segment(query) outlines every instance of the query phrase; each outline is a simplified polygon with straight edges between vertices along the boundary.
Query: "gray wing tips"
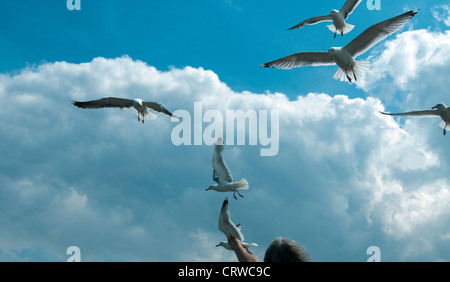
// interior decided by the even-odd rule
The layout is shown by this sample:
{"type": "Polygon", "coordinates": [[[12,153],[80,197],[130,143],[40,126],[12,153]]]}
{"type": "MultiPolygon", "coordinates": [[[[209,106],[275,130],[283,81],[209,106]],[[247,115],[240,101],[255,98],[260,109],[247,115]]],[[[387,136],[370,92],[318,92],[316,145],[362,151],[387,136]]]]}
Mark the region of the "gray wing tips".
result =
{"type": "Polygon", "coordinates": [[[265,68],[269,68],[270,67],[275,68],[275,66],[271,64],[273,62],[268,62],[270,63],[261,64],[260,66],[264,67],[265,68]]]}
{"type": "Polygon", "coordinates": [[[175,118],[180,118],[177,116],[173,115],[173,113],[168,110],[162,105],[160,103],[152,102],[144,102],[144,105],[149,108],[157,112],[162,113],[168,116],[175,118]]]}
{"type": "MultiPolygon", "coordinates": [[[[393,18],[389,19],[383,22],[394,22],[401,18],[407,18],[408,20],[412,18],[417,14],[420,9],[417,8],[404,13],[393,18]]],[[[401,24],[403,26],[404,24],[405,23],[401,24]]]]}
{"type": "Polygon", "coordinates": [[[178,118],[178,117],[173,115],[173,113],[168,110],[160,104],[158,105],[161,107],[161,111],[160,112],[169,116],[172,117],[178,118]]]}
{"type": "Polygon", "coordinates": [[[93,103],[87,102],[82,102],[76,101],[72,101],[72,104],[79,108],[87,109],[91,109],[100,108],[97,106],[91,104],[93,103]]]}
{"type": "Polygon", "coordinates": [[[421,8],[418,8],[414,9],[406,13],[412,14],[410,15],[415,16],[418,12],[420,9],[421,8]]]}
{"type": "Polygon", "coordinates": [[[228,198],[227,197],[223,200],[225,201],[223,202],[221,210],[225,209],[229,204],[228,198]]]}
{"type": "Polygon", "coordinates": [[[282,69],[289,69],[294,68],[290,65],[292,65],[292,62],[288,61],[282,61],[283,58],[279,59],[266,63],[259,65],[265,68],[282,69]]]}
{"type": "Polygon", "coordinates": [[[301,28],[306,24],[303,22],[301,23],[300,23],[290,28],[286,29],[287,30],[291,30],[301,28]]]}
{"type": "Polygon", "coordinates": [[[120,109],[132,107],[133,103],[132,100],[122,98],[110,97],[106,97],[108,98],[103,98],[101,99],[82,102],[77,101],[73,101],[74,105],[80,108],[89,109],[110,108],[122,108],[120,109]]]}

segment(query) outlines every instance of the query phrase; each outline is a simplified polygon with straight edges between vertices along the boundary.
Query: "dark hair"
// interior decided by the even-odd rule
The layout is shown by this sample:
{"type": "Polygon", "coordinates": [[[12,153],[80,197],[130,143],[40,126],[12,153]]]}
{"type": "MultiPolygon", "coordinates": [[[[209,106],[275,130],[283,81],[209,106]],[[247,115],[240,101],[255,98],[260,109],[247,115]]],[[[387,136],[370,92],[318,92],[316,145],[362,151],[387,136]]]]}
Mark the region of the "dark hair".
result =
{"type": "Polygon", "coordinates": [[[274,239],[267,249],[264,258],[264,262],[309,262],[310,260],[309,256],[305,248],[300,245],[295,241],[288,238],[279,237],[274,239]]]}

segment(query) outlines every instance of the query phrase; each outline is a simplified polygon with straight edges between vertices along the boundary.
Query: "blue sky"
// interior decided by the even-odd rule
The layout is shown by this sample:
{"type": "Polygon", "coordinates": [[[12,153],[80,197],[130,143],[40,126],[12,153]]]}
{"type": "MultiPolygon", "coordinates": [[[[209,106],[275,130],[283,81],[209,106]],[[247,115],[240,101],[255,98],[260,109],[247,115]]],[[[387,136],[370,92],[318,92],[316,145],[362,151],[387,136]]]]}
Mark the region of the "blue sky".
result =
{"type": "MultiPolygon", "coordinates": [[[[136,60],[141,60],[161,70],[166,70],[170,66],[180,67],[191,66],[214,70],[224,82],[237,91],[245,90],[259,93],[272,89],[296,96],[299,91],[303,93],[323,91],[338,93],[355,93],[355,87],[332,81],[328,87],[314,83],[316,77],[324,73],[334,73],[334,68],[308,68],[289,71],[271,71],[258,66],[263,63],[298,51],[325,51],[334,46],[343,46],[369,26],[409,9],[433,5],[434,1],[382,1],[382,10],[367,10],[365,0],[358,8],[358,12],[352,15],[348,22],[356,24],[354,32],[345,37],[334,40],[330,35],[325,23],[300,30],[287,31],[285,30],[310,15],[321,15],[334,8],[340,9],[342,2],[325,1],[323,5],[311,5],[306,7],[302,1],[285,1],[278,3],[266,1],[256,5],[254,1],[134,1],[130,3],[118,1],[83,1],[81,11],[67,11],[65,1],[49,1],[45,4],[32,1],[6,1],[2,4],[2,37],[6,44],[2,44],[1,56],[2,62],[1,71],[9,71],[44,62],[64,61],[76,63],[88,62],[96,57],[115,58],[125,54],[136,60]]],[[[416,21],[416,27],[425,28],[435,23],[428,8],[421,11],[422,21],[416,21]]]]}
{"type": "Polygon", "coordinates": [[[450,37],[449,4],[444,1],[381,1],[381,10],[369,11],[364,0],[347,20],[356,28],[343,37],[334,38],[325,23],[290,31],[285,30],[310,16],[324,14],[343,5],[343,1],[311,2],[308,7],[303,1],[197,0],[193,1],[81,1],[81,11],[68,11],[65,1],[1,1],[0,8],[0,103],[5,106],[0,110],[0,226],[0,261],[65,261],[68,246],[79,246],[84,261],[236,261],[232,252],[214,247],[224,237],[217,228],[218,213],[225,195],[204,189],[212,183],[212,146],[175,146],[171,141],[171,131],[177,124],[164,116],[141,125],[133,111],[108,110],[88,111],[72,107],[70,100],[89,100],[106,96],[135,97],[160,102],[170,110],[193,111],[194,101],[202,102],[205,110],[280,110],[280,151],[275,157],[260,157],[260,146],[227,146],[223,154],[236,179],[245,178],[251,183],[245,199],[230,200],[233,219],[242,224],[246,240],[258,243],[253,253],[262,260],[266,246],[277,236],[287,236],[305,245],[314,261],[366,261],[368,246],[379,246],[383,261],[449,261],[450,217],[447,142],[436,119],[396,119],[378,115],[379,110],[393,111],[427,109],[440,102],[447,103],[450,37]],[[305,67],[287,71],[261,68],[260,64],[300,51],[325,51],[334,46],[343,46],[371,25],[415,8],[421,11],[405,27],[357,59],[370,59],[372,67],[356,85],[333,80],[336,67],[305,67]]]}

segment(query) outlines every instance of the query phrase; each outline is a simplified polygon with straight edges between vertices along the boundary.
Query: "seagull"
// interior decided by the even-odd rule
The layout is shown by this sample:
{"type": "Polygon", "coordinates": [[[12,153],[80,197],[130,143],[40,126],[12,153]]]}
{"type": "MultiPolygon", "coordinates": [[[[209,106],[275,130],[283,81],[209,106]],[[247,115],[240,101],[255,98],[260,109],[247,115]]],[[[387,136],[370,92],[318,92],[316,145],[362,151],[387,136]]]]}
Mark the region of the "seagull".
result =
{"type": "Polygon", "coordinates": [[[369,62],[365,61],[356,61],[355,58],[364,53],[376,44],[403,27],[407,22],[417,14],[418,9],[415,9],[395,17],[371,26],[344,47],[331,47],[328,52],[304,52],[296,53],[262,65],[264,67],[270,67],[282,69],[291,69],[296,67],[309,66],[321,66],[338,64],[339,68],[333,78],[343,81],[347,80],[352,83],[351,73],[356,82],[358,76],[369,67],[369,62]]]}
{"type": "Polygon", "coordinates": [[[334,32],[334,38],[336,38],[336,34],[339,32],[342,36],[347,33],[351,31],[354,27],[354,25],[349,24],[345,22],[348,17],[354,10],[363,0],[347,0],[343,7],[339,11],[334,9],[333,9],[329,15],[314,17],[308,19],[288,29],[289,30],[300,28],[306,25],[313,25],[322,22],[328,21],[332,21],[334,23],[328,26],[330,31],[334,32]]]}
{"type": "Polygon", "coordinates": [[[120,109],[133,107],[137,110],[138,114],[138,121],[141,121],[141,117],[144,124],[144,119],[148,116],[152,119],[156,117],[156,115],[148,111],[148,109],[165,114],[171,117],[179,118],[175,116],[160,104],[159,103],[142,101],[142,99],[128,99],[112,97],[108,97],[90,101],[83,102],[73,101],[74,105],[80,108],[87,109],[110,108],[120,108],[120,109]]]}
{"type": "Polygon", "coordinates": [[[213,180],[219,185],[211,185],[204,191],[213,190],[220,192],[233,192],[233,196],[236,200],[237,198],[235,195],[237,192],[240,197],[244,198],[245,197],[239,193],[238,189],[246,190],[250,188],[246,179],[242,179],[236,182],[234,182],[233,178],[230,171],[225,162],[221,154],[224,148],[224,143],[222,137],[218,137],[214,150],[212,162],[213,170],[213,180]]]}
{"type": "MultiPolygon", "coordinates": [[[[252,253],[247,249],[251,247],[255,247],[259,246],[255,243],[248,243],[242,242],[241,244],[251,255],[252,253]]],[[[223,241],[216,245],[216,247],[217,247],[221,246],[228,250],[233,250],[228,242],[224,241],[223,241]]]]}
{"type": "MultiPolygon", "coordinates": [[[[252,253],[248,250],[248,246],[249,247],[258,245],[254,243],[244,243],[244,237],[241,231],[241,224],[236,225],[231,221],[229,209],[229,204],[227,196],[224,201],[220,212],[218,226],[219,230],[223,232],[227,238],[231,235],[237,238],[241,243],[244,248],[250,253],[252,253]]],[[[231,251],[231,247],[228,242],[221,242],[216,246],[222,246],[231,251]]]]}
{"type": "Polygon", "coordinates": [[[424,117],[432,117],[437,116],[441,117],[442,121],[441,125],[443,128],[443,134],[445,137],[447,128],[450,124],[450,107],[448,107],[444,104],[443,103],[439,103],[430,110],[415,111],[400,113],[392,113],[380,112],[381,114],[395,116],[403,117],[407,116],[424,117]]]}

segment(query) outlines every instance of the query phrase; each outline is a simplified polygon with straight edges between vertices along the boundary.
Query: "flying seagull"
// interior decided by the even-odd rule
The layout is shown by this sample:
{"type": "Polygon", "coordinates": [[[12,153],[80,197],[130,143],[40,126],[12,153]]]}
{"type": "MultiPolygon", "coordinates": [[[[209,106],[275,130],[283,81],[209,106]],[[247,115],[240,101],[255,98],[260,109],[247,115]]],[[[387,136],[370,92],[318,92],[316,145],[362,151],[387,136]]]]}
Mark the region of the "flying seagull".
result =
{"type": "MultiPolygon", "coordinates": [[[[221,246],[228,250],[233,250],[230,245],[227,241],[223,241],[216,245],[216,247],[217,247],[221,246]]],[[[241,244],[250,254],[251,252],[247,249],[251,247],[255,247],[259,246],[255,243],[248,243],[242,242],[241,244]]]]}
{"type": "Polygon", "coordinates": [[[262,65],[262,66],[283,69],[291,69],[296,67],[309,66],[321,66],[338,64],[339,68],[333,77],[334,78],[344,82],[346,78],[351,83],[352,81],[351,74],[356,81],[358,76],[369,67],[369,62],[365,61],[355,61],[356,57],[364,53],[376,44],[403,27],[407,22],[417,14],[418,9],[415,9],[403,14],[371,26],[344,47],[331,47],[328,52],[304,52],[296,53],[262,65]]]}
{"type": "Polygon", "coordinates": [[[361,2],[363,0],[347,0],[343,7],[339,10],[340,11],[333,9],[329,15],[313,17],[306,20],[288,29],[289,30],[300,28],[306,25],[313,25],[322,22],[331,21],[334,23],[326,27],[330,28],[330,31],[334,32],[334,38],[336,38],[336,34],[339,33],[343,36],[345,34],[351,31],[354,27],[354,25],[349,24],[345,22],[348,17],[361,2]]]}
{"type": "Polygon", "coordinates": [[[110,108],[118,108],[123,109],[132,107],[136,109],[138,113],[138,122],[142,119],[142,123],[144,123],[144,120],[147,116],[151,118],[155,118],[157,116],[147,110],[150,109],[156,112],[162,113],[167,115],[171,117],[179,118],[175,116],[159,103],[151,102],[147,102],[140,99],[128,99],[112,97],[108,97],[101,99],[83,102],[73,101],[74,105],[80,108],[87,109],[110,108]]]}
{"type": "Polygon", "coordinates": [[[240,197],[244,198],[237,189],[241,189],[245,190],[250,188],[246,179],[242,179],[236,182],[234,182],[232,175],[221,154],[224,148],[224,143],[222,137],[219,137],[216,142],[213,154],[212,164],[213,168],[213,180],[219,185],[211,185],[204,191],[213,190],[220,192],[233,192],[233,196],[236,200],[237,198],[235,195],[237,192],[240,197]]]}
{"type": "MultiPolygon", "coordinates": [[[[243,247],[250,253],[247,247],[256,246],[258,245],[254,243],[249,244],[244,242],[244,237],[241,231],[241,225],[239,224],[237,225],[233,223],[230,217],[229,206],[229,202],[227,196],[222,205],[221,210],[219,215],[219,219],[218,226],[219,230],[223,232],[227,238],[231,235],[237,238],[241,242],[243,247]]],[[[228,242],[221,242],[216,246],[222,246],[230,250],[231,248],[228,242]]]]}
{"type": "Polygon", "coordinates": [[[450,128],[450,107],[448,107],[444,104],[443,103],[439,103],[430,110],[415,111],[400,113],[393,113],[379,112],[382,114],[394,116],[405,117],[405,116],[424,117],[433,117],[437,116],[442,118],[441,126],[443,127],[443,134],[445,137],[446,133],[446,129],[450,128]]]}

